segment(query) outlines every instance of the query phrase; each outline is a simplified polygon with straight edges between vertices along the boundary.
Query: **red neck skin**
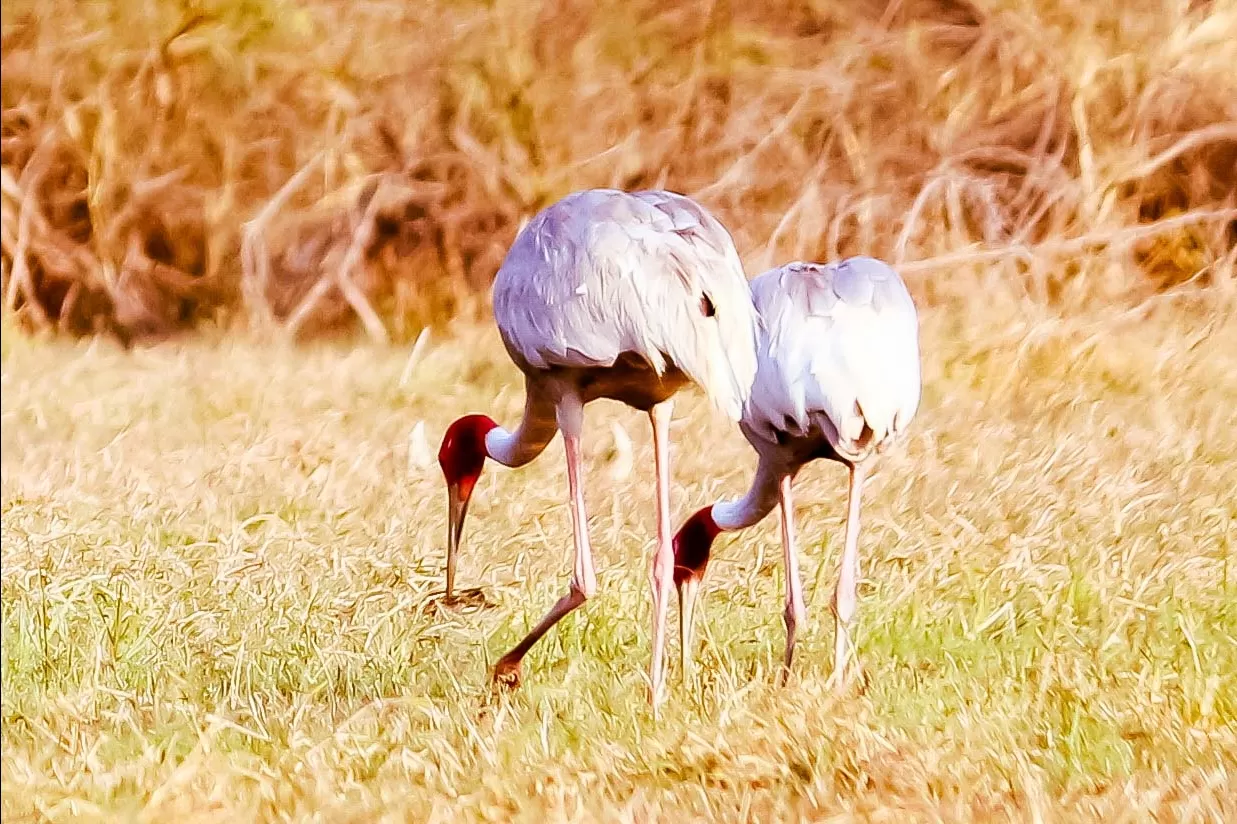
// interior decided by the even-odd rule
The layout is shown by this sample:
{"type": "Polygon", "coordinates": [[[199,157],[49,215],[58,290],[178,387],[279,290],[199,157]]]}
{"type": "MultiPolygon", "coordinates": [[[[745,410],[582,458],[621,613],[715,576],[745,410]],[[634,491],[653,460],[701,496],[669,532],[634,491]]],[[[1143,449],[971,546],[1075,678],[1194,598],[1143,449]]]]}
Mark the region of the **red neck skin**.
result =
{"type": "Polygon", "coordinates": [[[682,526],[676,534],[673,542],[675,559],[674,580],[676,587],[691,578],[702,578],[708,563],[713,541],[722,531],[712,516],[711,504],[695,512],[682,526]]]}
{"type": "Polygon", "coordinates": [[[445,434],[439,451],[438,460],[448,486],[456,486],[462,499],[467,500],[483,468],[487,455],[485,440],[487,434],[498,426],[493,420],[485,415],[474,414],[461,417],[449,426],[445,434]]]}

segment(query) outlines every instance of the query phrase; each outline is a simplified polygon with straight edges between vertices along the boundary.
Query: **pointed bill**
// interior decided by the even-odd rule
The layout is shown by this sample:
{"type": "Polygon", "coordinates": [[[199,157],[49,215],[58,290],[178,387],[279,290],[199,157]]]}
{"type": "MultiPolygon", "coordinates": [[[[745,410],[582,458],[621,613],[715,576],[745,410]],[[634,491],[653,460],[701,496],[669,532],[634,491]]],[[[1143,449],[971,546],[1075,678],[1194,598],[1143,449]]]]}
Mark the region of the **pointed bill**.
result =
{"type": "Polygon", "coordinates": [[[448,484],[448,522],[446,575],[445,594],[446,600],[450,601],[454,595],[454,589],[457,557],[462,537],[464,521],[468,506],[469,496],[462,494],[459,484],[448,484]]]}
{"type": "Polygon", "coordinates": [[[694,651],[693,647],[694,613],[699,584],[699,579],[693,575],[683,580],[678,587],[681,649],[681,661],[682,677],[685,683],[689,683],[693,672],[694,651]]]}

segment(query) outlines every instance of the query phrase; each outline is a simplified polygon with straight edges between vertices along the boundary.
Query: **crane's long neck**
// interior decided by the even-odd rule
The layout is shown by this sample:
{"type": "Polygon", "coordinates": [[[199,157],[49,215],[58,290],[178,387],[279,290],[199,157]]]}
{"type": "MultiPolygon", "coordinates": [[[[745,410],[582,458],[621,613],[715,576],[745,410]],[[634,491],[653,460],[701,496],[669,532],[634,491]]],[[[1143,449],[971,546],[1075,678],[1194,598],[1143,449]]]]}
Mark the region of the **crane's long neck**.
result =
{"type": "Polygon", "coordinates": [[[788,468],[774,458],[761,454],[753,480],[747,493],[740,499],[714,504],[711,513],[714,521],[719,529],[726,531],[738,530],[754,525],[764,518],[779,502],[778,484],[781,478],[788,473],[788,468]]]}
{"type": "Polygon", "coordinates": [[[488,432],[485,438],[485,446],[488,457],[506,466],[513,468],[523,466],[541,454],[558,431],[554,405],[541,394],[533,391],[527,386],[525,408],[523,418],[514,433],[499,426],[488,432]]]}

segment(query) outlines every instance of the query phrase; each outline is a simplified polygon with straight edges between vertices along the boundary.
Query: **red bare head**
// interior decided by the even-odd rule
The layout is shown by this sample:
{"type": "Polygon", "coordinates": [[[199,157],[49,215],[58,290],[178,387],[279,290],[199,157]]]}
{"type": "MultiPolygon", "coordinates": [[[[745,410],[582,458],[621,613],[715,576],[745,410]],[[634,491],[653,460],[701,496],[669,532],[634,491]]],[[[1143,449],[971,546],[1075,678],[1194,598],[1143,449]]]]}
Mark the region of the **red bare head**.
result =
{"type": "Polygon", "coordinates": [[[684,523],[676,534],[673,541],[675,559],[674,578],[675,584],[680,587],[689,578],[702,578],[710,556],[712,542],[722,532],[712,516],[712,506],[707,506],[697,511],[684,523]]]}
{"type": "Polygon", "coordinates": [[[498,425],[486,415],[474,414],[459,418],[448,427],[439,450],[438,459],[447,484],[456,486],[460,489],[463,498],[467,499],[483,468],[487,453],[485,443],[486,435],[498,425]]]}
{"type": "Polygon", "coordinates": [[[461,539],[469,499],[483,468],[487,455],[485,436],[498,425],[488,416],[473,414],[460,418],[449,426],[442,441],[438,458],[448,488],[448,540],[446,582],[445,590],[448,600],[453,596],[456,558],[461,539]]]}
{"type": "Polygon", "coordinates": [[[682,662],[684,677],[690,672],[694,608],[700,584],[709,560],[712,543],[721,531],[712,515],[713,506],[707,506],[694,513],[680,528],[673,539],[674,557],[674,580],[679,597],[682,662]]]}

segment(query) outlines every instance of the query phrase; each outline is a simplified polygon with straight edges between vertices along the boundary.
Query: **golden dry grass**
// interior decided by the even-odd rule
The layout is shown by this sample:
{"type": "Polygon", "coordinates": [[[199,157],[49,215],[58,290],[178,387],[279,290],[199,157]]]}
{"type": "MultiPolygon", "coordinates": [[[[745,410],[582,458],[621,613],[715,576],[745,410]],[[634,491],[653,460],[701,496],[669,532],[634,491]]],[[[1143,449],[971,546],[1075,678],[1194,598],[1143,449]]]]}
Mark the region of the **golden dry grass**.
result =
{"type": "MultiPolygon", "coordinates": [[[[798,500],[811,617],[791,685],[775,686],[782,645],[780,577],[774,520],[724,541],[706,583],[698,681],[683,686],[672,663],[670,698],[659,726],[645,708],[652,503],[649,432],[640,415],[601,403],[587,413],[588,492],[601,595],[567,620],[529,657],[526,688],[510,700],[488,699],[488,665],[536,620],[565,586],[570,540],[561,447],[521,471],[488,470],[475,499],[460,583],[483,585],[497,608],[446,616],[426,607],[442,584],[445,499],[431,450],[451,417],[482,409],[510,422],[520,410],[521,384],[491,328],[462,325],[427,351],[404,383],[405,352],[379,346],[290,348],[238,336],[125,352],[105,342],[39,343],[5,328],[3,362],[3,811],[5,821],[525,820],[548,821],[814,820],[1221,821],[1237,817],[1237,574],[1233,571],[1237,480],[1237,328],[1232,303],[1213,294],[1157,299],[1135,311],[1098,310],[1065,319],[994,289],[988,299],[923,310],[925,400],[908,441],[885,460],[867,492],[858,642],[868,688],[836,700],[827,688],[832,632],[827,603],[835,569],[845,484],[840,469],[822,465],[803,473],[798,500]],[[613,421],[631,433],[635,469],[617,478],[613,421]],[[428,455],[407,434],[423,421],[428,455]]],[[[679,404],[673,452],[677,519],[710,499],[742,490],[754,461],[740,435],[693,396],[679,404]]]]}
{"type": "MultiPolygon", "coordinates": [[[[308,331],[363,322],[373,337],[413,337],[422,325],[474,307],[522,219],[567,191],[601,185],[634,188],[662,185],[699,196],[731,228],[754,269],[794,258],[827,259],[857,251],[909,262],[976,250],[1017,258],[1002,275],[1045,301],[1134,299],[1188,280],[1232,282],[1237,220],[1237,0],[1143,0],[1115,3],[1056,0],[909,0],[595,3],[579,0],[405,3],[400,0],[195,0],[191,2],[12,0],[3,4],[4,267],[6,301],[31,325],[80,332],[110,327],[130,337],[242,317],[308,331]],[[357,284],[350,293],[331,284],[341,274],[357,284]]],[[[950,266],[933,267],[940,288],[949,289],[950,266]]]]}
{"type": "MultiPolygon", "coordinates": [[[[7,0],[3,6],[3,573],[3,815],[5,820],[845,820],[1220,821],[1237,819],[1237,583],[1234,579],[1237,371],[1237,0],[777,2],[529,2],[7,0]],[[491,328],[470,319],[521,220],[570,189],[667,185],[701,198],[732,231],[751,274],[784,260],[869,252],[899,263],[922,310],[925,396],[911,435],[868,486],[858,637],[869,685],[838,700],[825,688],[831,638],[828,610],[845,489],[837,468],[805,472],[798,496],[811,621],[790,686],[774,685],[783,635],[774,523],[723,541],[706,585],[698,680],[674,689],[660,726],[644,707],[652,513],[649,434],[640,417],[612,406],[589,409],[589,497],[602,592],[531,654],[526,689],[510,700],[490,701],[487,668],[560,594],[570,546],[560,448],[520,472],[488,471],[474,501],[460,582],[482,584],[497,608],[450,616],[427,608],[442,582],[444,493],[431,453],[450,418],[470,410],[515,419],[521,387],[491,328]],[[442,333],[408,376],[407,351],[384,345],[294,347],[269,331],[347,329],[359,319],[374,339],[412,339],[431,321],[442,333]],[[102,339],[56,340],[27,330],[160,336],[194,327],[204,335],[127,353],[102,339]],[[614,421],[631,434],[636,468],[624,476],[614,421]]],[[[680,404],[674,448],[677,514],[741,490],[753,462],[741,437],[696,399],[680,404]]]]}

